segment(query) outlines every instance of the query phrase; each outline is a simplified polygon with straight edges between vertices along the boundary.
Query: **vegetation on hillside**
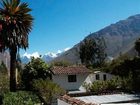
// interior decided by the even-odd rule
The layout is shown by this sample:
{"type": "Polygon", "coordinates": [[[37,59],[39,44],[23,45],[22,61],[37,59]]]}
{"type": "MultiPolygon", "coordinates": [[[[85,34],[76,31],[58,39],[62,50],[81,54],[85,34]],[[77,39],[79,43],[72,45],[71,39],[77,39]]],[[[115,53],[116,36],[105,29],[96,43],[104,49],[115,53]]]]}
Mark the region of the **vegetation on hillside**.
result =
{"type": "Polygon", "coordinates": [[[51,66],[64,66],[65,67],[73,65],[68,62],[63,60],[64,61],[55,61],[51,63],[51,66]]]}
{"type": "Polygon", "coordinates": [[[135,44],[135,48],[138,53],[139,58],[140,56],[140,38],[136,40],[135,44]]]}
{"type": "Polygon", "coordinates": [[[79,51],[81,62],[81,63],[87,66],[87,67],[91,67],[90,66],[94,68],[95,67],[99,67],[103,66],[106,57],[105,48],[106,48],[104,39],[102,38],[96,38],[92,39],[85,39],[83,43],[82,43],[80,47],[80,53],[79,51]]]}

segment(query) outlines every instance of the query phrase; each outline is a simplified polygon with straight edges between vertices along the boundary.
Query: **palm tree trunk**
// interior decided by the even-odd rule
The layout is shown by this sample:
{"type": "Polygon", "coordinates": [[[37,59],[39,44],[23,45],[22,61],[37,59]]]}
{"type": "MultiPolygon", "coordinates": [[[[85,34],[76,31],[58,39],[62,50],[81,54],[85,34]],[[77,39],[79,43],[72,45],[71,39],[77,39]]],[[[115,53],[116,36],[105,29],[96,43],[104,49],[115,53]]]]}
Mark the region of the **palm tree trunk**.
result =
{"type": "Polygon", "coordinates": [[[16,58],[17,48],[16,47],[12,47],[10,50],[10,91],[15,92],[16,90],[16,58]]]}

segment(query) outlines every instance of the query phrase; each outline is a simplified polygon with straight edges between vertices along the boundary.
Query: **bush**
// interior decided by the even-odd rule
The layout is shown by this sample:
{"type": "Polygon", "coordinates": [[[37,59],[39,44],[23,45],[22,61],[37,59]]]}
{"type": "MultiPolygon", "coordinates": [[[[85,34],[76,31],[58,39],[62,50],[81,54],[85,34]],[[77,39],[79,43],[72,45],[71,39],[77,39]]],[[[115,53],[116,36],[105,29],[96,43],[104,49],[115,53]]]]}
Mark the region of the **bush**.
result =
{"type": "Polygon", "coordinates": [[[70,62],[62,60],[63,61],[54,61],[50,64],[53,66],[61,66],[65,67],[73,65],[70,63],[70,62]]]}
{"type": "Polygon", "coordinates": [[[42,59],[38,58],[36,59],[32,58],[31,61],[32,62],[30,62],[26,65],[25,66],[25,67],[22,72],[21,74],[22,76],[21,77],[23,84],[25,87],[25,88],[29,90],[30,89],[32,89],[32,81],[35,79],[40,79],[40,78],[44,79],[51,78],[51,75],[52,73],[48,66],[42,59]]]}
{"type": "Polygon", "coordinates": [[[116,90],[119,86],[120,88],[120,79],[116,77],[117,78],[113,78],[113,79],[107,81],[107,90],[110,91],[116,90]]]}
{"type": "Polygon", "coordinates": [[[49,80],[46,80],[41,79],[37,80],[34,80],[33,85],[34,89],[38,94],[41,98],[42,96],[43,101],[48,104],[52,103],[53,99],[55,99],[59,96],[65,93],[65,91],[56,84],[49,80]]]}
{"type": "Polygon", "coordinates": [[[104,87],[105,89],[104,84],[106,83],[102,81],[96,81],[93,83],[92,84],[90,88],[91,91],[93,92],[97,92],[98,93],[104,91],[104,87]]]}
{"type": "Polygon", "coordinates": [[[84,83],[84,85],[83,85],[87,91],[98,93],[100,93],[108,91],[110,92],[111,91],[121,90],[122,91],[131,91],[132,89],[132,79],[130,75],[128,78],[124,78],[116,77],[110,80],[104,81],[96,81],[91,84],[84,83]]]}
{"type": "Polygon", "coordinates": [[[3,94],[7,93],[8,91],[9,93],[9,81],[8,74],[4,73],[1,73],[0,71],[0,95],[3,96],[3,94]]]}
{"type": "Polygon", "coordinates": [[[9,92],[4,95],[3,104],[4,105],[34,105],[38,103],[40,103],[40,101],[38,97],[34,94],[30,92],[18,91],[20,92],[9,92]]]}

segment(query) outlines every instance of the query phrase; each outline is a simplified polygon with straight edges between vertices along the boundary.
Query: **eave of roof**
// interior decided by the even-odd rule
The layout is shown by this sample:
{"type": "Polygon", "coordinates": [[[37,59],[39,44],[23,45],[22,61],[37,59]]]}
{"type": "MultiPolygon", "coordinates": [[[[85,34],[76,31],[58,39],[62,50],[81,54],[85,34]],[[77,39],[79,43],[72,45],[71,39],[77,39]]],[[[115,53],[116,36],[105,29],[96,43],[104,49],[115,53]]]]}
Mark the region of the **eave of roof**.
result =
{"type": "Polygon", "coordinates": [[[69,66],[65,67],[59,66],[54,66],[54,68],[52,70],[54,74],[85,74],[89,73],[88,74],[92,72],[87,68],[84,66],[69,66]]]}

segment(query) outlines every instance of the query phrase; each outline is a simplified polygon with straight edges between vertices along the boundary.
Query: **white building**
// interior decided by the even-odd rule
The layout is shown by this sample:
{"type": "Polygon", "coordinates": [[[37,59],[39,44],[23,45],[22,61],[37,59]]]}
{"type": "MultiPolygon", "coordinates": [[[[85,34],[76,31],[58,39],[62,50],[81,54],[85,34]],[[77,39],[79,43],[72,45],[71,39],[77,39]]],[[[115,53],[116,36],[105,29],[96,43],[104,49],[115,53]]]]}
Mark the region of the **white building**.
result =
{"type": "Polygon", "coordinates": [[[83,83],[93,83],[95,81],[102,80],[106,81],[104,80],[109,80],[114,76],[112,75],[111,74],[99,71],[96,71],[92,72],[84,66],[69,66],[65,67],[61,66],[55,66],[52,71],[53,71],[54,75],[52,77],[53,82],[57,83],[59,85],[66,90],[68,90],[68,91],[73,93],[74,91],[75,93],[82,92],[86,92],[86,90],[83,86],[83,83]]]}
{"type": "Polygon", "coordinates": [[[94,81],[103,80],[101,81],[109,80],[113,78],[113,75],[111,74],[100,71],[94,71],[94,72],[89,74],[85,81],[87,83],[93,83],[94,81]]]}
{"type": "Polygon", "coordinates": [[[57,83],[59,85],[66,90],[80,90],[80,89],[82,86],[84,82],[91,72],[84,66],[69,66],[67,67],[58,66],[54,67],[52,71],[53,71],[54,75],[52,77],[53,82],[57,83]]]}

